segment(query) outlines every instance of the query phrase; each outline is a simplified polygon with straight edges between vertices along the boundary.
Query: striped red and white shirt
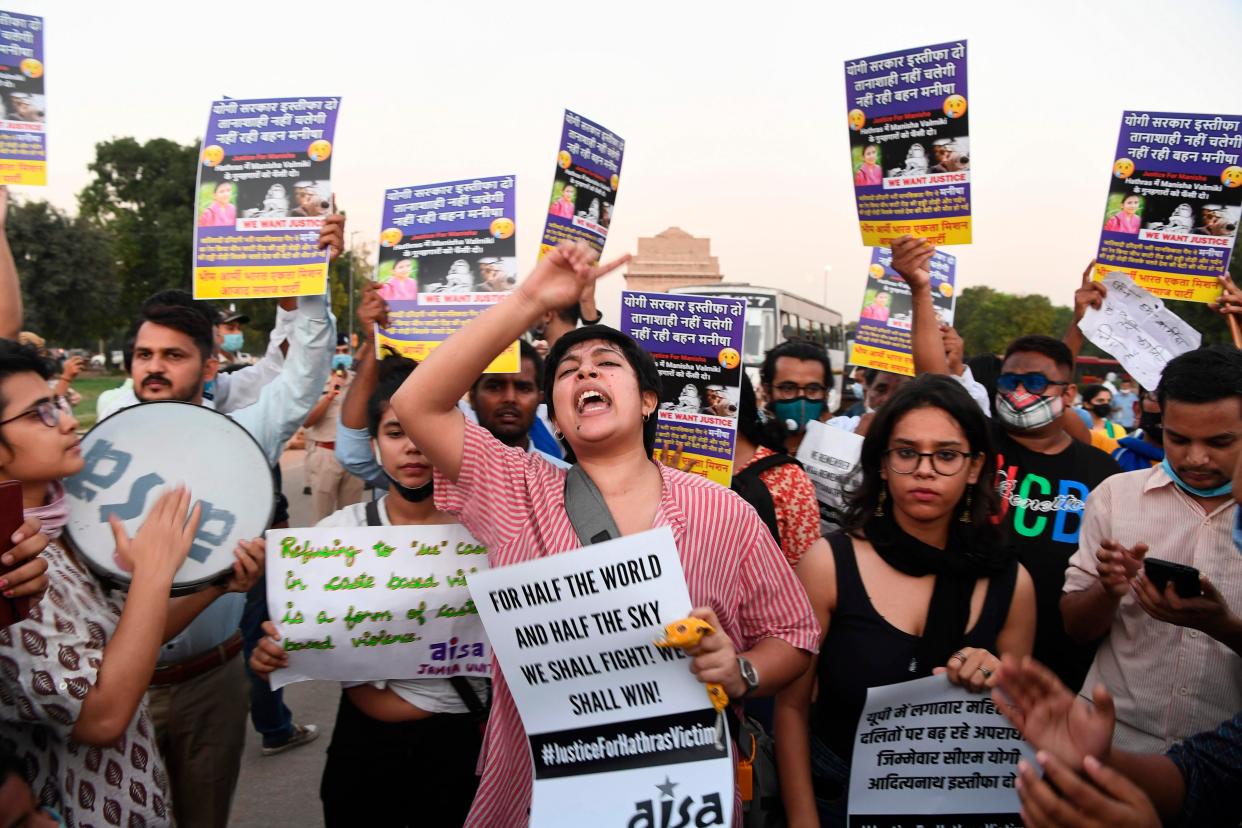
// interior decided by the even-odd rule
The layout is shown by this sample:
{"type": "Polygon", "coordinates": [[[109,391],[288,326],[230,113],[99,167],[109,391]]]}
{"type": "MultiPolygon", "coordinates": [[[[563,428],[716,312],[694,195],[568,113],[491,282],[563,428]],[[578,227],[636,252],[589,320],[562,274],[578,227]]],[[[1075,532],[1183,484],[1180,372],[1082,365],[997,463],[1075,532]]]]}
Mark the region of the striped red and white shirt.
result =
{"type": "MultiPolygon", "coordinates": [[[[809,652],[817,651],[821,634],[804,591],[756,512],[733,492],[705,479],[660,466],[663,482],[662,495],[652,527],[671,527],[693,604],[712,607],[737,651],[744,652],[765,638],[778,638],[809,652]]],[[[477,424],[466,422],[461,470],[456,485],[437,471],[435,479],[436,507],[457,514],[470,533],[489,548],[489,566],[500,567],[579,548],[581,544],[564,508],[565,471],[521,450],[505,446],[477,424]]],[[[482,778],[466,828],[517,828],[528,824],[532,781],[532,761],[528,741],[511,695],[498,665],[494,674],[493,704],[484,743],[482,778]]]]}

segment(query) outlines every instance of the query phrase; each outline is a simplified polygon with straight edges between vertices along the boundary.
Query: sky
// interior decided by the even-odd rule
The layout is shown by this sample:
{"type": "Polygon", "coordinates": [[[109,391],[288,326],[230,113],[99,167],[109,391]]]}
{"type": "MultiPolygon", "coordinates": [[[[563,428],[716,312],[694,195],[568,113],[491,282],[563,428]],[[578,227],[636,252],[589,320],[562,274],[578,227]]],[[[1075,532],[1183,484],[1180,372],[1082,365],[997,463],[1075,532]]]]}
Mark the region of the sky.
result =
{"type": "MultiPolygon", "coordinates": [[[[1237,0],[1015,3],[704,2],[551,3],[545,0],[446,2],[251,2],[228,9],[218,4],[12,0],[8,10],[46,17],[50,186],[15,190],[73,211],[97,142],[121,136],[198,141],[213,99],[324,95],[343,96],[333,158],[334,189],[354,244],[376,244],[384,188],[516,173],[518,251],[523,272],[535,262],[565,107],[602,124],[627,140],[621,184],[605,258],[636,250],[637,239],[675,225],[710,241],[726,279],[779,287],[827,304],[854,320],[860,308],[869,254],[858,232],[849,164],[843,65],[849,59],[945,41],[968,40],[974,244],[949,248],[959,259],[959,284],[1046,295],[1067,305],[1097,242],[1122,109],[1234,114],[1242,113],[1242,3],[1237,0]]],[[[600,306],[615,325],[622,279],[613,275],[599,287],[600,306]]]]}

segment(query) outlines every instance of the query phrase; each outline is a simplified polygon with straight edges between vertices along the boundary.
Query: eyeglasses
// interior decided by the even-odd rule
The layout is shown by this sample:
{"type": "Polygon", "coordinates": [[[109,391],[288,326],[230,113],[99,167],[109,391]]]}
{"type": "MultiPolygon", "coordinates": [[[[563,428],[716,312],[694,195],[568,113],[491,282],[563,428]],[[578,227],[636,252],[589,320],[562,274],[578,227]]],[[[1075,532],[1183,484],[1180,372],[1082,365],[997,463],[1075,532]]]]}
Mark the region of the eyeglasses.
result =
{"type": "Polygon", "coordinates": [[[996,383],[998,390],[1008,393],[1015,391],[1020,383],[1029,392],[1037,395],[1043,393],[1049,385],[1068,386],[1068,382],[1051,380],[1043,374],[1034,372],[1020,374],[1016,373],[1001,373],[997,378],[996,383]]]}
{"type": "Polygon", "coordinates": [[[823,399],[827,391],[826,386],[817,383],[813,383],[801,386],[791,382],[787,382],[773,386],[775,399],[793,399],[800,396],[804,396],[808,399],[823,399]]]}
{"type": "Polygon", "coordinates": [[[58,396],[48,399],[42,400],[30,408],[12,417],[0,422],[0,426],[7,424],[28,416],[36,415],[45,426],[52,428],[57,427],[62,414],[72,414],[72,407],[64,396],[58,396]]]}
{"type": "Polygon", "coordinates": [[[944,449],[933,452],[920,452],[912,448],[894,448],[884,452],[885,461],[889,471],[904,475],[912,474],[917,471],[924,457],[929,458],[932,470],[942,476],[950,476],[960,473],[965,466],[967,459],[974,457],[975,453],[944,449]]]}

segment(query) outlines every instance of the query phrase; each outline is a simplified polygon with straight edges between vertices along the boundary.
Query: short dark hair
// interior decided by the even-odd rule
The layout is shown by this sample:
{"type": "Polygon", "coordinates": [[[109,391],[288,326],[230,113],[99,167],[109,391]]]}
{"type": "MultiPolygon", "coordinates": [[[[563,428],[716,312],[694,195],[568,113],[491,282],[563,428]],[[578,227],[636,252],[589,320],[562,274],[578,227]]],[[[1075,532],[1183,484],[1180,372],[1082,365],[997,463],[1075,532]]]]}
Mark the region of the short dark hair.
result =
{"type": "MultiPolygon", "coordinates": [[[[620,331],[605,325],[592,325],[570,331],[558,339],[551,349],[546,360],[543,386],[549,417],[555,417],[553,394],[557,366],[571,348],[583,342],[599,339],[616,344],[636,375],[640,394],[651,391],[660,399],[662,387],[660,375],[652,356],[633,339],[620,331]]],[[[658,416],[654,410],[643,426],[643,439],[646,452],[650,455],[654,450],[658,416]]],[[[571,463],[576,461],[572,448],[566,443],[566,460],[571,463]]]]}
{"type": "Polygon", "coordinates": [[[1081,391],[1081,397],[1084,404],[1090,404],[1087,402],[1103,391],[1109,392],[1111,398],[1112,391],[1105,385],[1097,383],[1093,383],[1084,387],[1081,391]]]}
{"type": "Polygon", "coordinates": [[[418,363],[405,357],[390,355],[380,361],[377,385],[367,403],[367,430],[372,438],[377,437],[380,422],[385,408],[391,398],[415,369],[418,363]]]}
{"type": "Polygon", "coordinates": [[[1037,334],[1032,334],[1019,337],[1010,342],[1004,354],[1002,363],[1015,353],[1038,353],[1048,357],[1056,364],[1064,367],[1072,373],[1074,366],[1074,358],[1070,349],[1063,341],[1047,335],[1037,334]]]}
{"type": "Polygon", "coordinates": [[[214,327],[219,314],[209,303],[196,302],[187,291],[171,289],[156,292],[143,303],[133,332],[135,337],[143,324],[148,322],[175,330],[189,337],[195,344],[204,360],[211,358],[215,350],[214,327]]]}
{"type": "Polygon", "coordinates": [[[765,421],[759,417],[756,397],[753,385],[747,373],[743,370],[738,406],[738,432],[755,446],[763,446],[779,453],[787,453],[785,442],[788,432],[780,418],[773,417],[765,421]]]}
{"type": "MultiPolygon", "coordinates": [[[[535,376],[535,386],[542,391],[544,383],[544,376],[545,366],[544,361],[532,344],[522,338],[519,342],[519,363],[529,360],[533,363],[535,376]]],[[[471,393],[477,391],[478,385],[488,373],[483,373],[477,377],[471,387],[471,393]]]]}
{"type": "Polygon", "coordinates": [[[557,309],[556,313],[559,318],[566,323],[575,326],[579,324],[581,317],[580,306],[577,302],[568,307],[557,309]]]}
{"type": "Polygon", "coordinates": [[[969,527],[971,554],[988,555],[990,550],[999,546],[999,533],[993,519],[1001,513],[993,482],[996,466],[996,455],[988,419],[959,382],[946,376],[925,373],[900,386],[876,414],[864,441],[859,466],[862,470],[862,480],[848,502],[845,524],[850,532],[860,532],[869,518],[875,514],[886,485],[881,475],[882,461],[896,423],[910,411],[928,407],[940,409],[956,421],[964,433],[971,451],[981,453],[983,458],[980,474],[972,492],[969,527]]]}
{"type": "MultiPolygon", "coordinates": [[[[22,344],[18,341],[7,339],[0,339],[0,412],[9,402],[2,392],[2,383],[11,376],[24,373],[34,373],[45,381],[49,380],[55,372],[55,363],[47,357],[42,357],[34,346],[22,344]]],[[[0,445],[8,447],[8,444],[0,433],[0,445]]]]}
{"type": "Polygon", "coordinates": [[[816,361],[822,365],[824,373],[824,384],[829,386],[833,385],[833,373],[830,361],[827,354],[823,348],[808,341],[796,339],[791,339],[779,344],[767,352],[760,370],[761,384],[770,385],[774,380],[776,361],[783,356],[804,361],[816,361]]]}
{"type": "Polygon", "coordinates": [[[1198,404],[1213,402],[1233,396],[1242,396],[1242,351],[1229,345],[1217,344],[1186,352],[1169,361],[1164,368],[1157,391],[1158,402],[1163,411],[1167,400],[1198,404]]]}

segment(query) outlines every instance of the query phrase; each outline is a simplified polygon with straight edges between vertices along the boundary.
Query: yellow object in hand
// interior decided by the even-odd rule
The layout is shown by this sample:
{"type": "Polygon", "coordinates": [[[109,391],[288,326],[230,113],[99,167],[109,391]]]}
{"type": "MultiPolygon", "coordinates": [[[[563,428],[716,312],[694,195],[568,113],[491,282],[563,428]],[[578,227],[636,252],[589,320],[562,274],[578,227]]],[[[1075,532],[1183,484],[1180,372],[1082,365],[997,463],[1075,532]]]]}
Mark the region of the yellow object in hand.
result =
{"type": "MultiPolygon", "coordinates": [[[[676,647],[684,650],[698,646],[704,636],[714,633],[714,628],[703,620],[691,617],[678,620],[665,625],[663,636],[655,640],[656,646],[664,648],[676,647]]],[[[714,709],[720,714],[729,704],[729,697],[721,683],[712,682],[706,684],[707,693],[714,709]]]]}

